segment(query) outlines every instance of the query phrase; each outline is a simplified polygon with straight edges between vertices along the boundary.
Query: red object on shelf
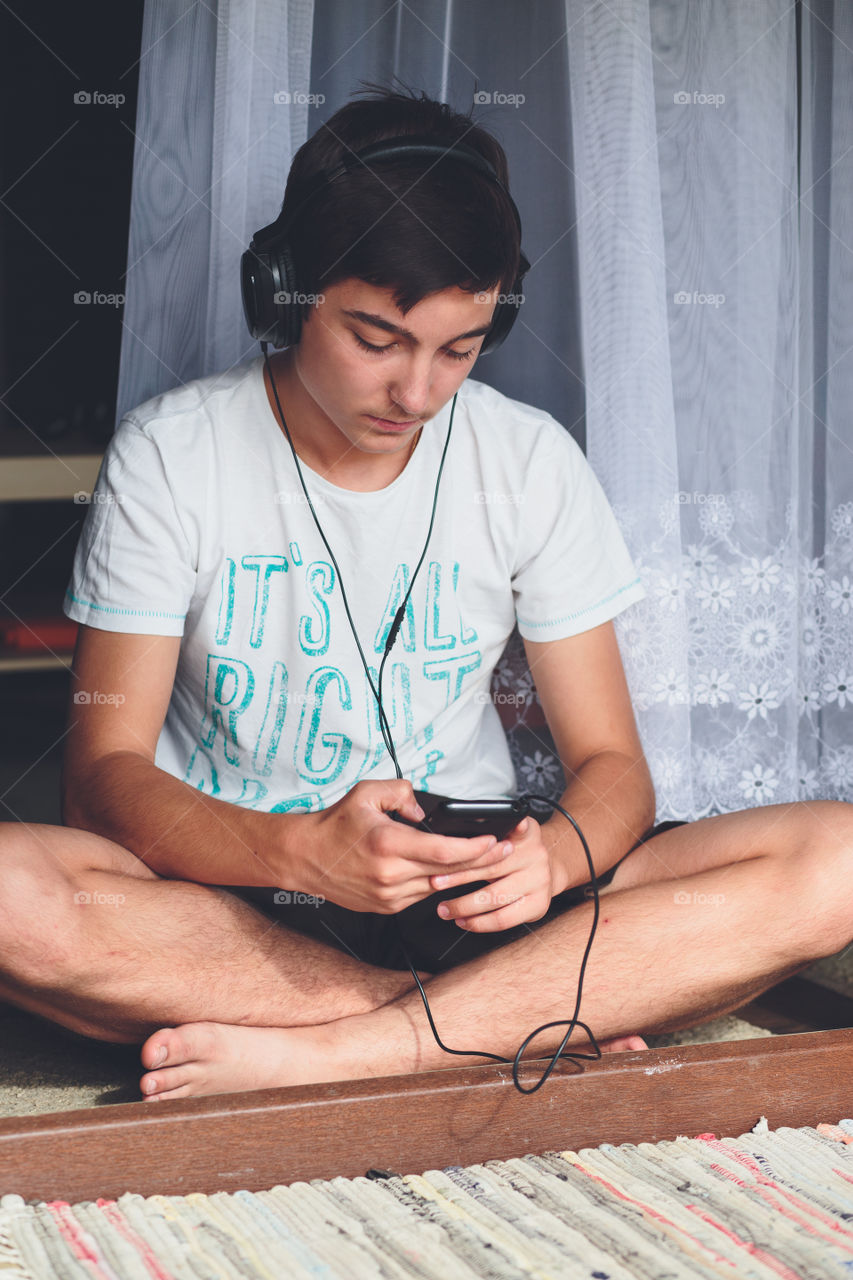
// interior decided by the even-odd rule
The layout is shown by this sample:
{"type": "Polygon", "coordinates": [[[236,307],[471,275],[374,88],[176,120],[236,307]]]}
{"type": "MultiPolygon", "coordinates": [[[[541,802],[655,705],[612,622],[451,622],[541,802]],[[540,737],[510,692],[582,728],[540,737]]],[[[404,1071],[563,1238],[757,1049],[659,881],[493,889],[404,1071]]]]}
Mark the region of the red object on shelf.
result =
{"type": "Polygon", "coordinates": [[[0,618],[0,651],[17,654],[35,654],[43,652],[68,653],[74,649],[79,624],[70,619],[54,615],[34,617],[27,617],[21,620],[13,618],[0,618]]]}

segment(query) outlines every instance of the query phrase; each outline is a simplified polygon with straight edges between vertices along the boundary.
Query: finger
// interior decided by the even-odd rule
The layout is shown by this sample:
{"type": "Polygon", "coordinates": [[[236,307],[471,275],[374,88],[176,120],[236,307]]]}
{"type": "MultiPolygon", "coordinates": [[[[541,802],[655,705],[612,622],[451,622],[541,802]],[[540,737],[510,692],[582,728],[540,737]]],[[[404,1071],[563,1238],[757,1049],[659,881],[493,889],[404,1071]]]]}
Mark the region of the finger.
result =
{"type": "MultiPolygon", "coordinates": [[[[379,812],[386,812],[393,810],[409,815],[410,811],[420,808],[411,782],[404,778],[368,780],[356,785],[350,794],[357,795],[362,804],[379,812]]],[[[422,820],[423,811],[415,820],[422,820]]]]}
{"type": "Polygon", "coordinates": [[[440,904],[437,912],[442,918],[452,920],[464,920],[485,914],[490,914],[509,906],[523,899],[525,895],[524,887],[520,885],[514,886],[504,881],[499,881],[494,885],[482,885],[471,893],[461,895],[440,904]]]}
{"type": "Polygon", "coordinates": [[[407,887],[407,891],[394,900],[393,904],[384,904],[380,907],[371,906],[366,909],[379,914],[396,915],[433,895],[433,891],[426,881],[426,886],[418,891],[410,891],[407,887]]]}
{"type": "Polygon", "coordinates": [[[499,932],[541,919],[547,910],[547,902],[541,902],[533,895],[524,895],[512,903],[500,907],[496,910],[477,915],[473,914],[454,920],[455,925],[467,932],[480,933],[488,933],[499,932]]]}
{"type": "Polygon", "coordinates": [[[393,797],[383,798],[383,806],[378,812],[388,818],[393,811],[411,822],[417,823],[423,821],[425,817],[425,812],[413,795],[392,803],[393,797]]]}
{"type": "Polygon", "coordinates": [[[423,876],[400,881],[394,886],[394,892],[386,897],[379,896],[368,905],[362,906],[360,910],[369,911],[381,914],[397,914],[415,904],[433,896],[435,892],[430,883],[429,879],[423,876]]]}
{"type": "Polygon", "coordinates": [[[479,863],[473,867],[435,874],[430,877],[430,882],[434,890],[440,890],[452,888],[478,880],[491,880],[523,869],[525,863],[518,860],[509,861],[515,851],[511,845],[499,847],[497,853],[501,856],[498,861],[479,863]]]}
{"type": "Polygon", "coordinates": [[[423,821],[426,816],[425,812],[414,797],[410,800],[407,800],[405,804],[399,807],[397,811],[412,821],[419,822],[423,821]]]}
{"type": "MultiPolygon", "coordinates": [[[[407,834],[405,856],[417,863],[419,872],[426,875],[441,874],[450,868],[455,871],[483,865],[494,860],[500,845],[494,836],[460,837],[435,836],[425,833],[414,833],[414,839],[410,830],[407,834]]],[[[507,845],[511,852],[513,845],[507,845]]]]}

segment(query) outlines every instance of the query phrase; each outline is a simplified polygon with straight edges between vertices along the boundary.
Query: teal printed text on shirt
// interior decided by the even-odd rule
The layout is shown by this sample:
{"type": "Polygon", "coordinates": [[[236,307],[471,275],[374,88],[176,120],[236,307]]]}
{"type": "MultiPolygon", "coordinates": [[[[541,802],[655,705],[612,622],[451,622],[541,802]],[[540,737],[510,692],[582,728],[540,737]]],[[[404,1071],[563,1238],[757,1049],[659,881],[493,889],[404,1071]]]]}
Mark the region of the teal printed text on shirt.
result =
{"type": "MultiPolygon", "coordinates": [[[[347,791],[389,757],[374,692],[379,686],[379,666],[368,665],[370,680],[360,666],[333,565],[323,559],[304,564],[298,545],[291,542],[288,555],[253,553],[222,558],[215,643],[223,652],[208,654],[199,741],[187,764],[185,780],[214,796],[224,791],[233,802],[285,813],[291,808],[321,808],[323,791],[344,781],[347,791]],[[263,654],[286,631],[299,646],[293,653],[263,654]],[[284,776],[300,779],[300,790],[284,796],[274,780],[284,767],[284,776]],[[339,651],[351,662],[347,670],[328,660],[339,651]]],[[[461,696],[482,665],[476,630],[463,621],[459,588],[459,564],[430,561],[408,599],[395,646],[396,660],[387,659],[383,668],[382,705],[396,750],[415,751],[418,763],[409,769],[414,784],[425,790],[443,755],[435,739],[434,718],[461,696]],[[416,725],[412,682],[419,681],[421,704],[425,680],[434,716],[416,725]]],[[[372,638],[374,652],[383,656],[388,632],[412,582],[410,566],[399,562],[389,586],[386,604],[372,638]]]]}

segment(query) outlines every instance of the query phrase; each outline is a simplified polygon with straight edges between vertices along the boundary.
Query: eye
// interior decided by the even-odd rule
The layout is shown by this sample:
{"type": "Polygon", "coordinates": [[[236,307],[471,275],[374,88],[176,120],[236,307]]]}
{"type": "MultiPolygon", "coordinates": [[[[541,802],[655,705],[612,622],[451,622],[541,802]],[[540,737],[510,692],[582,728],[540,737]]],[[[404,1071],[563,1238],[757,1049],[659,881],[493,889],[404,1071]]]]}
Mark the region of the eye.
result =
{"type": "Polygon", "coordinates": [[[357,333],[352,333],[358,344],[364,349],[375,354],[380,354],[391,349],[398,344],[392,343],[385,346],[377,346],[364,341],[357,333]]]}
{"type": "MultiPolygon", "coordinates": [[[[379,346],[368,343],[353,331],[353,335],[361,348],[373,354],[380,354],[392,350],[398,343],[391,343],[384,346],[379,346]]],[[[452,359],[463,361],[469,360],[474,356],[474,347],[465,352],[458,352],[447,349],[444,353],[452,359]]]]}

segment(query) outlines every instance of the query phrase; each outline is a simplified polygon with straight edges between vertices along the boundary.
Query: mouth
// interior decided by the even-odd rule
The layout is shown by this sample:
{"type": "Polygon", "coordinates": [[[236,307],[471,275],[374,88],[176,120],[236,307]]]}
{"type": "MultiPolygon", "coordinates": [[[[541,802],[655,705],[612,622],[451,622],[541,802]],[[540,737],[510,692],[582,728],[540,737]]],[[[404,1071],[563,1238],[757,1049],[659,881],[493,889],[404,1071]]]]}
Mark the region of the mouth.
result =
{"type": "Polygon", "coordinates": [[[375,425],[383,429],[401,431],[409,429],[420,424],[421,419],[406,420],[404,421],[381,418],[368,414],[364,415],[375,425]]]}

